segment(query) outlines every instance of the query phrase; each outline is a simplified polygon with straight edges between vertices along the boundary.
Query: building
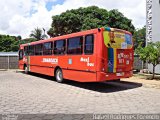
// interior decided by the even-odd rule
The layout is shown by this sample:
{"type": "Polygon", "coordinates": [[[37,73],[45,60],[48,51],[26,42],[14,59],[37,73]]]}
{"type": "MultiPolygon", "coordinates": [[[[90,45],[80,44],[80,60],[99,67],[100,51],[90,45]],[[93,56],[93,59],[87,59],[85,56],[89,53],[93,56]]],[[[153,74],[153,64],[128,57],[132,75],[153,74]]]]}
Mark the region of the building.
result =
{"type": "MultiPolygon", "coordinates": [[[[146,0],[146,44],[150,42],[155,42],[160,41],[160,0],[146,0]]],[[[155,72],[160,74],[160,65],[156,66],[156,68],[155,72]]],[[[149,70],[152,71],[152,65],[149,64],[148,67],[149,70]]]]}
{"type": "Polygon", "coordinates": [[[0,52],[0,69],[17,69],[18,67],[18,52],[0,52]]]}
{"type": "Polygon", "coordinates": [[[147,28],[146,26],[147,30],[147,42],[153,42],[160,41],[160,0],[146,0],[147,2],[146,1],[147,5],[146,4],[147,8],[147,11],[146,9],[147,13],[147,22],[146,20],[147,24],[146,22],[147,28]]]}

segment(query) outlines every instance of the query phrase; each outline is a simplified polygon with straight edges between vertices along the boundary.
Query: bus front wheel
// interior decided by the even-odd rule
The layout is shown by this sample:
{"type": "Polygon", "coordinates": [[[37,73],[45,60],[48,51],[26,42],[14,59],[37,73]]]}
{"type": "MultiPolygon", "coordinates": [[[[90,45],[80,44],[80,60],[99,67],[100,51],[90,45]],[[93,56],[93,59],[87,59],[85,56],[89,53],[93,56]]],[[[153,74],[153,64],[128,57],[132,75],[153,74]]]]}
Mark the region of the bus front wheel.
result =
{"type": "Polygon", "coordinates": [[[56,76],[56,81],[60,83],[64,82],[62,70],[59,68],[56,70],[55,78],[56,76]]]}

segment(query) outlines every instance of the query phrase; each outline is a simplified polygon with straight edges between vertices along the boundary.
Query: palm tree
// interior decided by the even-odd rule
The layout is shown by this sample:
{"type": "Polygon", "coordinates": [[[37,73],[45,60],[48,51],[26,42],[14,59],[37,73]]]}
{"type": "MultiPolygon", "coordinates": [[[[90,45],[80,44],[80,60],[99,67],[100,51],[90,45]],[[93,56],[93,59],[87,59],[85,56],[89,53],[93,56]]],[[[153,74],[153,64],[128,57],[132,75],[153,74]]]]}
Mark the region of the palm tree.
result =
{"type": "Polygon", "coordinates": [[[43,31],[39,28],[38,27],[36,28],[32,31],[31,32],[30,37],[32,37],[38,40],[41,40],[47,38],[46,34],[45,36],[45,30],[43,35],[43,31]]]}

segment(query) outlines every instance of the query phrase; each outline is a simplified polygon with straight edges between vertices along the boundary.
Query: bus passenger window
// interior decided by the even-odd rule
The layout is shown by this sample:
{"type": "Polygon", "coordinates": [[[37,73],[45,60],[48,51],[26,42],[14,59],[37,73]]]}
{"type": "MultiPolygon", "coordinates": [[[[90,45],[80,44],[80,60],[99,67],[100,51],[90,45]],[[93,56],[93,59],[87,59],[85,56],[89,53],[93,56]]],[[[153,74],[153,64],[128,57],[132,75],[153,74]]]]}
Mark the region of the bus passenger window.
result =
{"type": "Polygon", "coordinates": [[[28,56],[28,46],[25,46],[24,49],[24,56],[28,56]]]}
{"type": "Polygon", "coordinates": [[[93,54],[94,46],[94,36],[92,35],[87,35],[85,38],[85,45],[84,50],[85,54],[93,54]]]}
{"type": "Polygon", "coordinates": [[[58,40],[54,42],[54,54],[56,55],[60,55],[65,54],[65,52],[66,48],[65,50],[66,42],[65,40],[58,40]]]}
{"type": "Polygon", "coordinates": [[[72,38],[68,39],[68,46],[67,53],[70,54],[82,54],[83,48],[83,37],[74,37],[76,38],[72,38]]]}
{"type": "Polygon", "coordinates": [[[43,51],[43,45],[42,44],[38,44],[36,45],[35,46],[35,55],[42,55],[43,51]]]}
{"type": "Polygon", "coordinates": [[[30,46],[28,46],[28,55],[31,56],[29,55],[34,55],[34,46],[32,45],[30,46]]]}
{"type": "Polygon", "coordinates": [[[44,43],[44,44],[43,47],[44,45],[43,51],[43,55],[52,55],[52,42],[47,42],[49,43],[44,43]]]}

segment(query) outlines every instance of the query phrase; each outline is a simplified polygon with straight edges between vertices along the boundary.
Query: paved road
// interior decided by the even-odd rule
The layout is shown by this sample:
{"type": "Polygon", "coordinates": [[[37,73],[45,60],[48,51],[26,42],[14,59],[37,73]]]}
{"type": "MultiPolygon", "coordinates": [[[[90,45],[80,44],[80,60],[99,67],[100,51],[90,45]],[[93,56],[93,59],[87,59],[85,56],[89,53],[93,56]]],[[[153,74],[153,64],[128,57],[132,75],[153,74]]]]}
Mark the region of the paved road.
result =
{"type": "Polygon", "coordinates": [[[113,83],[115,82],[103,83],[80,83],[71,81],[67,81],[65,84],[61,84],[54,81],[52,77],[45,76],[37,74],[32,74],[26,75],[21,72],[9,71],[0,71],[0,113],[27,114],[45,113],[48,114],[53,113],[51,114],[61,113],[70,114],[70,113],[74,114],[95,113],[160,113],[160,90],[152,88],[145,88],[140,84],[125,82],[113,83]]]}

